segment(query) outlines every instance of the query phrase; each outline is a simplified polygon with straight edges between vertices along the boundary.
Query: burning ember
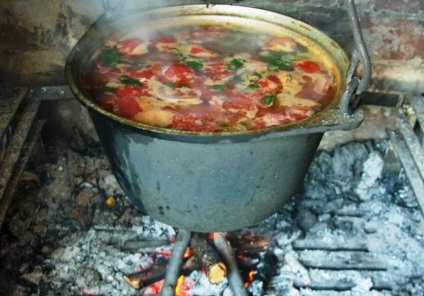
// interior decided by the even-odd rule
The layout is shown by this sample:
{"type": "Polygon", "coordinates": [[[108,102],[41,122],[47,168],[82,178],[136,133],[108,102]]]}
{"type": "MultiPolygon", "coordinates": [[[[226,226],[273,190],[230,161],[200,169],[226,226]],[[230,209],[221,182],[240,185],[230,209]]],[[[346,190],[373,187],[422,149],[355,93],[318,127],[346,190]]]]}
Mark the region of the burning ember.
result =
{"type": "MultiPolygon", "coordinates": [[[[364,295],[422,295],[424,291],[424,224],[422,215],[404,173],[388,173],[384,157],[388,144],[384,141],[347,143],[330,151],[321,150],[316,156],[303,185],[290,203],[278,213],[254,227],[224,234],[192,234],[188,248],[182,252],[182,267],[178,275],[176,295],[234,295],[231,285],[232,268],[235,261],[242,286],[249,295],[338,295],[342,292],[364,295]],[[223,255],[219,239],[231,243],[232,260],[223,255]]],[[[46,146],[48,161],[40,165],[34,161],[32,174],[39,177],[36,183],[33,178],[23,180],[0,237],[2,267],[0,275],[2,279],[1,295],[45,295],[49,293],[65,295],[157,295],[162,287],[166,269],[174,248],[179,231],[141,214],[128,202],[120,189],[96,143],[92,142],[83,150],[56,142],[46,146]]]]}

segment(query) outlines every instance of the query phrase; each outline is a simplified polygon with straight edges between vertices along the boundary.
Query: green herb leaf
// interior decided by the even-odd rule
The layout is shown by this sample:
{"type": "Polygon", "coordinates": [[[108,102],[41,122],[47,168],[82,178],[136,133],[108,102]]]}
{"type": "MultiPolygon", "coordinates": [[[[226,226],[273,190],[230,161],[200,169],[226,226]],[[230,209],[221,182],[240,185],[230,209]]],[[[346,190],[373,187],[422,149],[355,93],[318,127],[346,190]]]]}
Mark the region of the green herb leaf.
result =
{"type": "Polygon", "coordinates": [[[227,69],[232,70],[237,70],[243,67],[245,62],[244,60],[237,58],[235,58],[226,64],[227,69]]]}
{"type": "Polygon", "coordinates": [[[185,61],[187,59],[184,55],[180,50],[175,50],[174,52],[177,57],[183,61],[185,61]]]}
{"type": "Polygon", "coordinates": [[[267,94],[269,95],[265,95],[261,100],[261,103],[265,105],[269,105],[268,106],[272,105],[275,100],[277,96],[276,94],[267,94]]]}
{"type": "Polygon", "coordinates": [[[255,72],[252,74],[258,78],[262,78],[264,76],[260,74],[261,73],[255,72]]]}
{"type": "Polygon", "coordinates": [[[229,127],[231,125],[227,122],[222,122],[218,124],[220,125],[219,126],[222,128],[224,128],[224,129],[229,127]]]}
{"type": "Polygon", "coordinates": [[[258,89],[261,87],[259,85],[255,83],[252,83],[248,85],[248,89],[255,90],[253,89],[258,89]]]}
{"type": "Polygon", "coordinates": [[[259,53],[259,56],[268,62],[268,69],[271,70],[292,70],[292,61],[293,55],[290,53],[281,52],[269,51],[263,51],[259,53]]]}
{"type": "Polygon", "coordinates": [[[163,84],[165,84],[165,85],[173,89],[175,88],[175,83],[171,82],[167,82],[163,84]]]}
{"type": "Polygon", "coordinates": [[[111,47],[106,47],[104,48],[103,48],[99,55],[99,57],[103,62],[105,66],[111,67],[115,66],[119,63],[119,59],[123,56],[113,48],[111,47]]]}
{"type": "Polygon", "coordinates": [[[173,85],[175,85],[175,88],[178,88],[189,87],[189,85],[187,83],[179,82],[173,85]]]}
{"type": "Polygon", "coordinates": [[[120,63],[129,65],[135,67],[142,67],[147,63],[144,61],[138,61],[122,60],[117,61],[120,63]]]}
{"type": "Polygon", "coordinates": [[[263,59],[268,62],[274,60],[278,60],[283,58],[283,57],[288,54],[284,52],[268,51],[261,51],[259,54],[259,56],[263,59]]]}
{"type": "Polygon", "coordinates": [[[217,92],[224,92],[226,90],[226,86],[224,85],[213,85],[209,87],[211,89],[217,92]]]}
{"type": "Polygon", "coordinates": [[[139,80],[128,77],[124,77],[119,80],[126,86],[141,86],[143,85],[139,80]]]}
{"type": "Polygon", "coordinates": [[[271,70],[292,70],[292,61],[286,60],[275,60],[273,61],[269,61],[268,64],[268,69],[271,70]]]}
{"type": "Polygon", "coordinates": [[[186,64],[190,67],[196,70],[201,70],[203,67],[203,63],[200,61],[192,60],[190,61],[186,61],[186,64]]]}
{"type": "Polygon", "coordinates": [[[116,87],[110,87],[105,85],[101,87],[97,90],[101,93],[113,93],[116,89],[116,87]]]}
{"type": "Polygon", "coordinates": [[[242,121],[241,124],[242,126],[249,127],[252,125],[252,122],[249,120],[245,121],[242,121]]]}

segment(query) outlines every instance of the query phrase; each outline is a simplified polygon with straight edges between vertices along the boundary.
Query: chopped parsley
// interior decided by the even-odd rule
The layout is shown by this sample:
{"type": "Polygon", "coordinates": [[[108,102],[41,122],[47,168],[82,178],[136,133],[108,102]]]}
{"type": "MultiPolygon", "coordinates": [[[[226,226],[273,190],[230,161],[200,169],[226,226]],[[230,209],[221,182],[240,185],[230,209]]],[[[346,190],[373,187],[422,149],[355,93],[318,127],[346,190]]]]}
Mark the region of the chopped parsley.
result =
{"type": "Polygon", "coordinates": [[[144,61],[139,61],[123,60],[119,60],[120,63],[129,65],[135,67],[142,67],[147,63],[144,61]]]}
{"type": "Polygon", "coordinates": [[[99,55],[99,57],[103,62],[105,66],[111,67],[115,66],[120,63],[120,58],[121,60],[122,55],[113,48],[111,47],[107,47],[103,48],[99,55]]]}
{"type": "Polygon", "coordinates": [[[143,85],[139,80],[128,77],[124,77],[119,80],[126,86],[141,86],[143,85]]]}
{"type": "Polygon", "coordinates": [[[201,70],[203,67],[203,63],[201,61],[193,60],[189,60],[191,61],[186,61],[186,64],[190,67],[196,70],[201,70]]]}
{"type": "Polygon", "coordinates": [[[224,85],[213,85],[209,87],[211,89],[217,92],[224,92],[226,90],[226,86],[224,85]]]}
{"type": "Polygon", "coordinates": [[[267,94],[269,95],[265,95],[261,100],[261,103],[265,105],[269,105],[268,106],[272,105],[275,100],[277,97],[277,95],[275,94],[267,94]]]}
{"type": "Polygon", "coordinates": [[[112,67],[116,66],[119,64],[125,64],[136,67],[141,67],[145,65],[147,63],[144,61],[139,61],[123,59],[123,55],[116,50],[115,48],[111,47],[106,47],[104,48],[103,48],[99,55],[99,57],[103,62],[105,66],[112,67]]]}
{"type": "Polygon", "coordinates": [[[259,85],[255,83],[252,83],[248,85],[248,89],[253,90],[258,89],[261,87],[259,85]]]}
{"type": "Polygon", "coordinates": [[[113,93],[116,89],[116,87],[110,87],[105,85],[103,86],[102,86],[98,89],[100,93],[113,93]]]}
{"type": "Polygon", "coordinates": [[[237,70],[243,67],[245,62],[244,60],[238,58],[234,58],[226,64],[227,69],[232,70],[237,70]]]}
{"type": "Polygon", "coordinates": [[[165,85],[173,89],[175,88],[175,83],[171,82],[167,82],[163,84],[165,84],[165,85]]]}
{"type": "Polygon", "coordinates": [[[259,56],[267,62],[268,62],[268,69],[271,70],[292,70],[292,55],[284,52],[267,51],[263,51],[259,53],[259,56]]]}

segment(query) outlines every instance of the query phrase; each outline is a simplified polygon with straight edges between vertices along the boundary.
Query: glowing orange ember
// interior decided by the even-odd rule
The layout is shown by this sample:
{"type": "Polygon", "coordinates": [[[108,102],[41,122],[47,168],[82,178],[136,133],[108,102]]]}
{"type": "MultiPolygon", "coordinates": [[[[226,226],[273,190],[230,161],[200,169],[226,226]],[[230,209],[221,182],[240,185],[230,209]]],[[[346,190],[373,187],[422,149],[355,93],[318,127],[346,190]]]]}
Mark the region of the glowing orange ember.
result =
{"type": "Polygon", "coordinates": [[[183,276],[181,276],[178,278],[177,285],[175,293],[176,296],[183,296],[190,295],[186,293],[184,283],[185,277],[183,276]]]}
{"type": "Polygon", "coordinates": [[[187,249],[183,257],[183,258],[187,258],[191,257],[193,253],[192,252],[190,248],[187,248],[187,249]]]}
{"type": "Polygon", "coordinates": [[[181,276],[178,278],[177,285],[175,293],[175,296],[185,296],[192,295],[190,292],[192,286],[197,282],[193,280],[188,280],[185,276],[181,276]]]}
{"type": "Polygon", "coordinates": [[[254,270],[250,270],[248,274],[248,281],[244,283],[244,287],[247,288],[249,285],[254,279],[254,270]]]}
{"type": "Polygon", "coordinates": [[[165,280],[160,280],[150,285],[143,290],[143,294],[142,295],[148,296],[155,295],[159,295],[160,292],[162,288],[164,281],[165,280]]]}

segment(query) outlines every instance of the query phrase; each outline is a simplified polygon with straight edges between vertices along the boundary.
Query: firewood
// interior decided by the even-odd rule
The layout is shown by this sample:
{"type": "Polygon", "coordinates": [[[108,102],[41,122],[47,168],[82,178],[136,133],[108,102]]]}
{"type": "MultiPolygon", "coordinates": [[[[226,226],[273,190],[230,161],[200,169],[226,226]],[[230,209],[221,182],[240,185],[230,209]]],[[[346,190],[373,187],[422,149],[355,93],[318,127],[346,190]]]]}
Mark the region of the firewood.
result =
{"type": "Polygon", "coordinates": [[[136,251],[141,249],[152,248],[156,248],[170,245],[172,243],[168,240],[127,240],[129,241],[125,241],[121,247],[122,250],[127,251],[136,251]]]}
{"type": "Polygon", "coordinates": [[[205,237],[198,233],[194,233],[192,237],[190,246],[193,253],[193,256],[199,258],[202,266],[205,270],[209,281],[213,284],[217,284],[222,282],[225,278],[227,274],[227,269],[225,265],[222,261],[215,249],[208,243],[205,237]]]}
{"type": "Polygon", "coordinates": [[[153,264],[150,268],[136,272],[128,274],[123,275],[124,280],[133,288],[137,290],[141,289],[160,280],[164,279],[166,271],[166,263],[161,264],[153,264]]]}
{"type": "Polygon", "coordinates": [[[269,244],[269,239],[265,237],[247,233],[241,234],[229,233],[227,238],[230,242],[234,250],[237,254],[244,253],[254,253],[264,251],[268,248],[269,244]]]}

